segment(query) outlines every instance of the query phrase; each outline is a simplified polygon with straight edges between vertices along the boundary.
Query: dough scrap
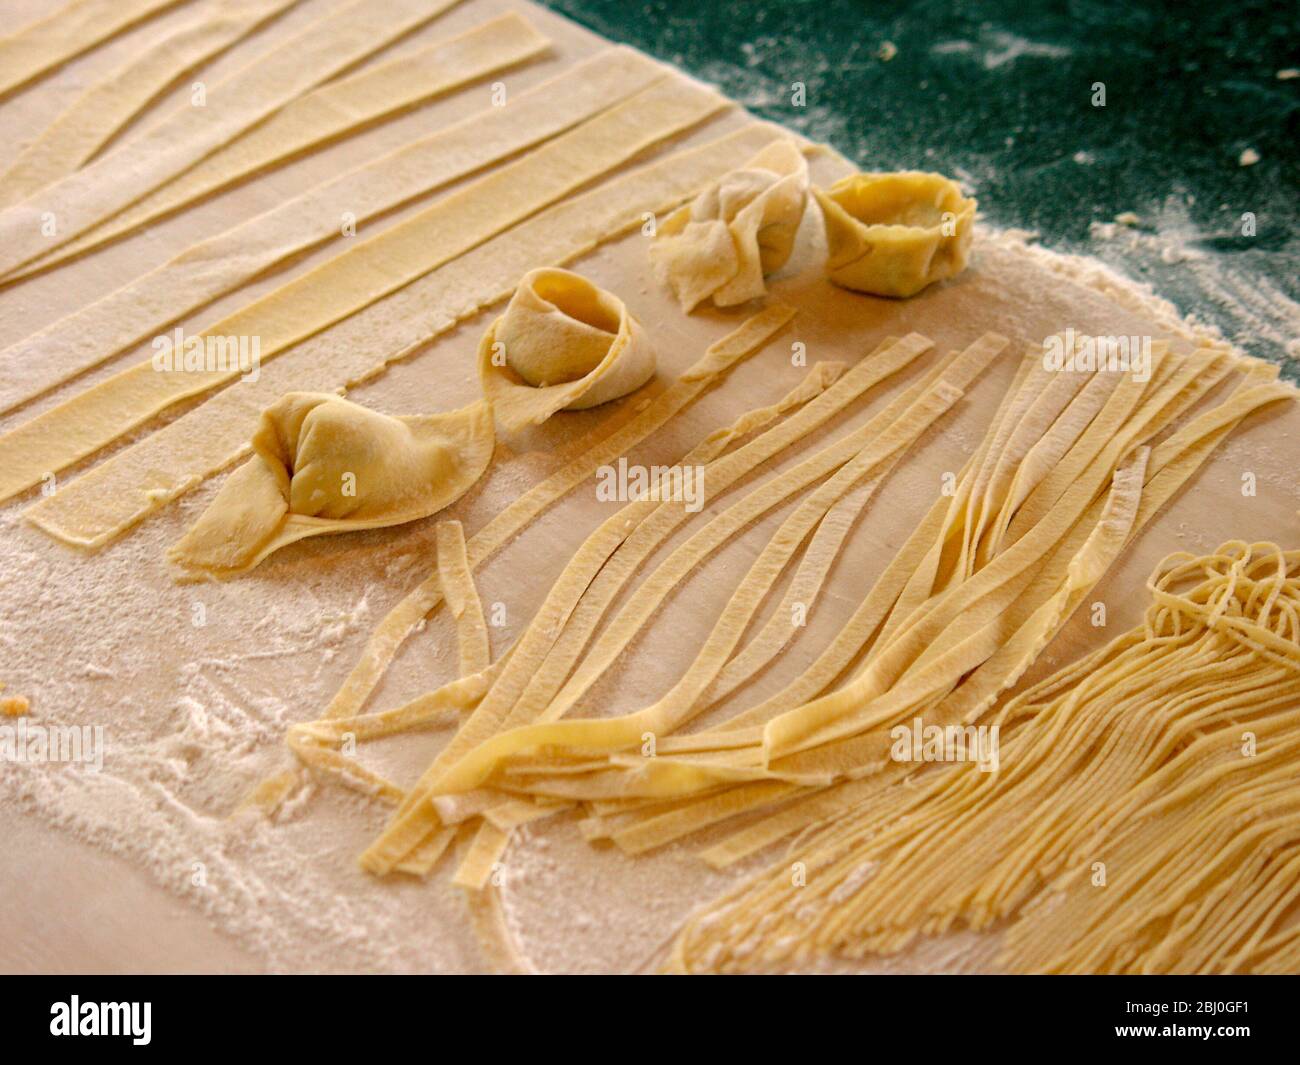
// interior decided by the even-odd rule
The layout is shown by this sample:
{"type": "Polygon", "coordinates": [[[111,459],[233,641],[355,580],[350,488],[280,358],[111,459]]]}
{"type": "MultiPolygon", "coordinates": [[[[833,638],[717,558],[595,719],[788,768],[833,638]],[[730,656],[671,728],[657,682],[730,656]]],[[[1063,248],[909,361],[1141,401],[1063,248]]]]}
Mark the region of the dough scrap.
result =
{"type": "MultiPolygon", "coordinates": [[[[782,135],[775,127],[755,124],[696,148],[678,152],[537,214],[386,298],[372,313],[361,312],[322,335],[303,342],[263,369],[259,380],[223,390],[193,411],[106,460],[25,511],[24,516],[48,535],[77,547],[95,549],[128,531],[138,522],[241,458],[262,410],[284,392],[296,389],[337,390],[377,377],[392,361],[420,354],[429,341],[485,307],[508,296],[523,273],[541,263],[561,265],[640,224],[640,215],[679,202],[728,167],[732,158],[782,135]]],[[[711,362],[696,368],[699,381],[728,369],[732,348],[722,345],[711,362]]]]}
{"type": "Polygon", "coordinates": [[[559,409],[583,410],[634,392],[653,377],[656,363],[655,352],[640,323],[631,316],[622,300],[575,273],[557,268],[538,268],[522,278],[504,314],[489,325],[479,346],[479,368],[483,389],[498,424],[507,434],[543,422],[559,409]]]}
{"type": "Polygon", "coordinates": [[[487,469],[495,443],[490,410],[481,402],[451,413],[409,417],[387,416],[331,394],[290,393],[265,411],[252,441],[253,457],[231,475],[202,517],[169,552],[169,558],[191,576],[226,578],[248,572],[276,550],[307,537],[389,526],[420,519],[444,508],[467,491],[487,469]]]}
{"type": "Polygon", "coordinates": [[[920,172],[861,173],[845,177],[825,191],[813,189],[822,210],[828,246],[827,275],[834,283],[853,290],[888,297],[909,298],[936,281],[955,276],[965,269],[973,236],[976,200],[964,197],[955,183],[939,174],[920,172]]]}
{"type": "MultiPolygon", "coordinates": [[[[30,701],[24,696],[6,696],[0,695],[0,717],[22,717],[30,712],[30,701]]],[[[7,686],[4,682],[0,682],[0,694],[7,686]]]]}
{"type": "Polygon", "coordinates": [[[0,207],[11,206],[81,167],[176,79],[237,42],[297,0],[238,0],[212,9],[174,31],[85,91],[21,152],[0,178],[0,207]]]}
{"type": "Polygon", "coordinates": [[[686,314],[711,296],[716,306],[723,307],[741,303],[765,294],[764,276],[776,271],[788,261],[806,204],[809,184],[807,161],[793,141],[780,141],[765,148],[741,168],[732,171],[660,223],[649,252],[658,280],[671,288],[686,314]]]}

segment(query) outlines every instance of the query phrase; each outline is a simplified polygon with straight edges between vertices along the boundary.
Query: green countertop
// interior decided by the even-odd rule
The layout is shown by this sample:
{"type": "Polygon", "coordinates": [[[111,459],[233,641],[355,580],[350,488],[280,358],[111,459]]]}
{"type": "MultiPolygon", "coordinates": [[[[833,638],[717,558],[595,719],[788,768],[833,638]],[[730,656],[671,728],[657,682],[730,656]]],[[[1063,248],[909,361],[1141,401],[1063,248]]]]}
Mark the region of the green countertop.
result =
{"type": "Polygon", "coordinates": [[[613,40],[630,44],[708,81],[756,113],[832,145],[867,169],[933,169],[973,185],[988,222],[1039,231],[1044,245],[1100,257],[1218,327],[1252,353],[1281,362],[1286,342],[1300,337],[1300,266],[1300,79],[1277,76],[1300,65],[1300,5],[1280,3],[1127,4],[1101,0],[1069,3],[935,0],[869,3],[846,0],[543,0],[549,6],[613,40]],[[1137,226],[1106,227],[1125,211],[1138,215],[1137,226]],[[804,107],[792,100],[795,83],[806,86],[804,107]],[[1094,105],[1097,83],[1104,84],[1105,106],[1094,105]],[[1255,235],[1244,234],[1246,213],[1254,217],[1255,235]],[[1241,165],[1246,150],[1258,154],[1257,163],[1241,165]]]}

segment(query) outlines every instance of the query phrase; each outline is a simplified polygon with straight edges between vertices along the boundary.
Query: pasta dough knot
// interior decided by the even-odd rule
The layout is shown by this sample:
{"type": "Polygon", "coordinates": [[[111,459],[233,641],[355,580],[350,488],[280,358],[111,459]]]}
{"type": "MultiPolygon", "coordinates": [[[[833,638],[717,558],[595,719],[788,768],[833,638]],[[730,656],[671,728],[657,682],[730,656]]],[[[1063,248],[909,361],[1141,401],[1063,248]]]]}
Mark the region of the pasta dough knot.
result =
{"type": "Polygon", "coordinates": [[[790,140],[779,140],[765,148],[742,168],[729,173],[660,223],[650,254],[658,279],[671,289],[687,314],[710,296],[719,308],[739,304],[765,293],[764,277],[781,268],[789,258],[806,205],[809,185],[807,162],[798,147],[790,140]]]}
{"type": "Polygon", "coordinates": [[[274,551],[305,537],[399,524],[432,514],[462,496],[486,470],[494,450],[494,432],[489,408],[483,402],[449,413],[409,417],[386,416],[329,393],[288,393],[264,412],[251,442],[254,456],[232,474],[201,518],[171,550],[168,556],[191,576],[229,577],[253,568],[274,551]]]}
{"type": "Polygon", "coordinates": [[[500,426],[508,433],[542,422],[561,409],[586,409],[626,395],[645,384],[655,373],[656,358],[645,332],[620,299],[578,275],[562,269],[546,268],[531,271],[520,282],[506,312],[487,328],[479,348],[480,375],[485,395],[500,426]]]}
{"type": "Polygon", "coordinates": [[[954,181],[935,173],[901,172],[897,173],[856,173],[837,182],[828,190],[813,189],[823,213],[828,249],[827,274],[831,281],[846,288],[875,295],[904,298],[914,295],[934,282],[961,274],[967,265],[977,201],[964,197],[954,181]]]}

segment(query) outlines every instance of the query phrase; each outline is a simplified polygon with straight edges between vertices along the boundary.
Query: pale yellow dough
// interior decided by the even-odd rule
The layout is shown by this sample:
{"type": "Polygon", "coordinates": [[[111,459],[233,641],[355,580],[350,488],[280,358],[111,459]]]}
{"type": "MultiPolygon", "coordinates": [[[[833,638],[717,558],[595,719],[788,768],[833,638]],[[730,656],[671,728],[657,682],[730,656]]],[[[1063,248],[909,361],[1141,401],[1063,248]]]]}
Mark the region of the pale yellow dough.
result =
{"type": "Polygon", "coordinates": [[[480,345],[479,362],[484,395],[492,406],[497,423],[508,433],[542,422],[561,409],[582,410],[619,398],[641,387],[655,374],[655,353],[643,329],[620,299],[573,272],[556,268],[535,269],[522,278],[504,314],[489,326],[480,345]]]}
{"type": "Polygon", "coordinates": [[[260,25],[289,7],[296,0],[241,0],[220,4],[208,0],[196,5],[196,17],[88,88],[21,152],[0,178],[0,206],[6,207],[19,202],[81,167],[104,148],[177,78],[203,64],[255,30],[260,25]]]}
{"type": "Polygon", "coordinates": [[[964,196],[954,181],[935,173],[901,172],[897,173],[858,173],[838,181],[828,190],[813,189],[823,213],[828,249],[827,274],[831,281],[846,288],[875,295],[905,298],[916,294],[934,282],[955,276],[967,267],[977,201],[964,196]]]}
{"type": "Polygon", "coordinates": [[[0,39],[0,97],[43,76],[58,66],[84,53],[133,25],[175,5],[176,0],[79,0],[62,7],[0,39]]]}
{"type": "Polygon", "coordinates": [[[492,456],[494,436],[489,409],[481,402],[450,413],[410,417],[390,417],[328,393],[289,393],[265,411],[252,442],[254,457],[232,474],[205,513],[168,554],[190,576],[229,577],[248,571],[279,548],[306,537],[400,524],[433,514],[464,494],[486,470],[492,456]]]}
{"type": "Polygon", "coordinates": [[[807,162],[798,147],[787,139],[767,146],[740,169],[733,170],[660,223],[650,253],[658,280],[670,288],[687,314],[710,297],[718,307],[735,305],[765,294],[764,276],[775,272],[788,260],[806,204],[809,184],[807,162]]]}
{"type": "Polygon", "coordinates": [[[781,135],[775,128],[756,124],[698,147],[678,152],[545,210],[486,241],[387,297],[385,325],[381,330],[358,314],[326,333],[301,343],[267,365],[264,344],[262,373],[258,381],[223,390],[199,408],[103,462],[24,512],[34,525],[63,542],[90,549],[101,547],[174,499],[244,456],[261,410],[288,390],[330,391],[378,376],[390,362],[409,354],[483,308],[508,297],[522,275],[539,262],[564,264],[639,224],[641,212],[669,208],[724,171],[729,160],[781,135]]]}

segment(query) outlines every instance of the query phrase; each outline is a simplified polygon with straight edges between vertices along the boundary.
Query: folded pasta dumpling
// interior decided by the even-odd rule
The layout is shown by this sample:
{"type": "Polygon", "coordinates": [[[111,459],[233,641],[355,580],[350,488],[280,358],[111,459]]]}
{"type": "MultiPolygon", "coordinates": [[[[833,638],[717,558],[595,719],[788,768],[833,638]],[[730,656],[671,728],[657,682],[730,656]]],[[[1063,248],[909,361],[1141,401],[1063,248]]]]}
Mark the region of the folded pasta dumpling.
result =
{"type": "Polygon", "coordinates": [[[878,296],[911,297],[932,283],[959,274],[967,265],[977,201],[964,196],[953,181],[935,172],[858,173],[838,181],[828,190],[813,189],[823,213],[828,247],[827,275],[836,285],[878,296]]]}
{"type": "Polygon", "coordinates": [[[624,396],[645,384],[655,373],[656,357],[643,329],[618,298],[575,273],[554,267],[532,270],[520,282],[505,313],[488,327],[480,344],[479,357],[481,384],[498,424],[508,433],[542,422],[561,409],[581,410],[624,396]]]}
{"type": "Polygon", "coordinates": [[[718,307],[735,305],[765,294],[764,276],[777,270],[788,260],[806,205],[809,184],[807,162],[795,143],[785,138],[768,145],[742,168],[732,171],[660,223],[649,253],[659,281],[669,286],[687,314],[710,296],[718,307]]]}
{"type": "Polygon", "coordinates": [[[306,537],[394,525],[430,515],[462,496],[486,470],[494,449],[494,433],[490,409],[482,401],[453,412],[424,416],[396,417],[382,414],[332,394],[290,392],[264,411],[252,442],[253,458],[233,472],[199,521],[170,549],[169,557],[191,577],[231,577],[252,569],[276,550],[306,537]]]}

